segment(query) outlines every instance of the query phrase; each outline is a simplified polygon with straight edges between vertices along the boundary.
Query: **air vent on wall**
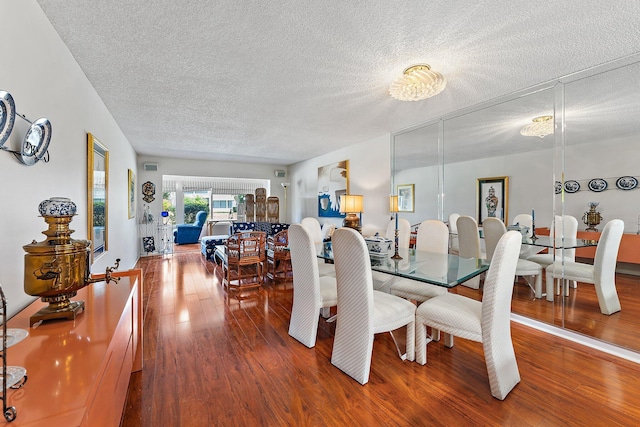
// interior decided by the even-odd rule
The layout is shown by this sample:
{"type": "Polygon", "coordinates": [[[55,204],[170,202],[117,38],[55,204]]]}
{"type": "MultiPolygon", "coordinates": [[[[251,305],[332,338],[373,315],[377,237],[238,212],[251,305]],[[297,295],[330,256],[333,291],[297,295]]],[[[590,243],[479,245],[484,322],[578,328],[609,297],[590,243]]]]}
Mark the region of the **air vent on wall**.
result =
{"type": "Polygon", "coordinates": [[[158,163],[145,163],[143,164],[145,172],[146,171],[157,171],[158,169],[158,163]]]}
{"type": "Polygon", "coordinates": [[[281,169],[277,169],[273,171],[276,177],[282,178],[286,176],[286,171],[281,169]]]}

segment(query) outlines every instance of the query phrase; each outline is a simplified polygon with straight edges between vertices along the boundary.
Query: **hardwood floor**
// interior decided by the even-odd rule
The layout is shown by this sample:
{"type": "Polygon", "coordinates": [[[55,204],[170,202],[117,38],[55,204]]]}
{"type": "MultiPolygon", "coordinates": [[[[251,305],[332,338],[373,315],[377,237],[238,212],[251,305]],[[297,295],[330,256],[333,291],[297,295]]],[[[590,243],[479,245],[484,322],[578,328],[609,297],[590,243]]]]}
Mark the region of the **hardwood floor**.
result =
{"type": "Polygon", "coordinates": [[[400,361],[389,334],[376,335],[369,383],[362,386],[330,364],[334,325],[320,320],[316,347],[310,350],[287,334],[292,298],[292,284],[265,286],[251,299],[240,301],[228,299],[220,285],[220,270],[196,251],[182,252],[170,256],[141,258],[138,266],[144,270],[144,370],[133,374],[122,426],[295,426],[375,425],[402,426],[439,425],[503,425],[534,426],[572,425],[635,425],[640,417],[640,366],[512,322],[513,340],[522,380],[503,402],[491,397],[481,344],[458,339],[453,349],[446,349],[441,342],[428,345],[428,365],[400,361]]]}

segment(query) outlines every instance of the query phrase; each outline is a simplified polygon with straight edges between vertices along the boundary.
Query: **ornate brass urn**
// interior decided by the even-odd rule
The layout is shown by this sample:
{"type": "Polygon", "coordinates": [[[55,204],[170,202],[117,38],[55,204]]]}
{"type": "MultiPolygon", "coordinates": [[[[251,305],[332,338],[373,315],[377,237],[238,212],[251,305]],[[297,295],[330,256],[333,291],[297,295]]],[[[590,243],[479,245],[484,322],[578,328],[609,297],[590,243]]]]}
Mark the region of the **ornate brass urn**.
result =
{"type": "Polygon", "coordinates": [[[599,203],[597,202],[589,202],[589,210],[583,214],[583,218],[582,219],[585,225],[587,225],[586,231],[597,231],[596,225],[597,227],[603,219],[602,215],[596,210],[599,203]]]}
{"type": "Polygon", "coordinates": [[[111,272],[118,267],[119,258],[113,268],[107,268],[106,278],[94,279],[90,278],[90,241],[72,239],[71,234],[75,231],[68,228],[69,224],[76,213],[76,205],[71,200],[66,198],[55,197],[39,203],[39,211],[49,228],[43,232],[47,237],[43,242],[33,242],[22,247],[26,251],[24,273],[24,289],[27,294],[40,297],[43,302],[50,304],[31,316],[30,321],[31,326],[43,320],[56,319],[66,319],[73,320],[84,309],[84,301],[70,301],[76,295],[78,290],[92,283],[102,281],[112,281],[111,272]]]}

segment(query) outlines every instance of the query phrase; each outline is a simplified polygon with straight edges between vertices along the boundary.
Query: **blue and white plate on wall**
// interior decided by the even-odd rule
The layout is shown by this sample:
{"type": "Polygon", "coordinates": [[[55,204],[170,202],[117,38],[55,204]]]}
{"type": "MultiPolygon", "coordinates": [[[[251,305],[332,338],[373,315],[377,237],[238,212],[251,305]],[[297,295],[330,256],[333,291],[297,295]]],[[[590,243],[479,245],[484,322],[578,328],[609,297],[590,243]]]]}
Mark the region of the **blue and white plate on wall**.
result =
{"type": "Polygon", "coordinates": [[[607,189],[608,185],[605,179],[597,178],[595,179],[591,179],[588,184],[589,191],[590,190],[594,192],[601,192],[607,189]]]}
{"type": "Polygon", "coordinates": [[[555,190],[555,194],[560,194],[562,191],[562,183],[559,181],[555,181],[554,190],[555,190]]]}
{"type": "Polygon", "coordinates": [[[616,186],[618,189],[625,190],[630,190],[635,189],[638,185],[638,181],[635,177],[631,176],[625,176],[618,178],[616,182],[616,186]]]}
{"type": "Polygon", "coordinates": [[[569,193],[575,193],[579,191],[580,189],[580,183],[574,180],[568,180],[570,181],[565,181],[564,186],[566,192],[569,193]]]}

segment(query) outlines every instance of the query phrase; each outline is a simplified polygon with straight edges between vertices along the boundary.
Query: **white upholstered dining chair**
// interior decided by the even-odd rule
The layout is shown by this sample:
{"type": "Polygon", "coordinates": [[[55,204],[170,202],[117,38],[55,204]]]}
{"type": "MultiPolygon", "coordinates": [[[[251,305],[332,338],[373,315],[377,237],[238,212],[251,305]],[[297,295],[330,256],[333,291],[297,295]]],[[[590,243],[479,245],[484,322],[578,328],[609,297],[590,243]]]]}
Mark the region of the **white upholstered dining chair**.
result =
{"type": "MultiPolygon", "coordinates": [[[[480,259],[486,256],[482,253],[478,227],[476,220],[472,217],[463,215],[458,218],[457,223],[459,246],[458,256],[465,258],[475,258],[480,259]]],[[[477,276],[461,284],[474,289],[479,289],[480,285],[480,277],[477,276]]]]}
{"type": "Polygon", "coordinates": [[[305,228],[297,224],[292,224],[288,230],[293,276],[293,303],[288,334],[310,348],[315,346],[319,317],[321,311],[324,318],[329,317],[329,308],[337,305],[337,295],[336,278],[328,276],[319,276],[316,258],[315,245],[305,228]]]}
{"type": "MultiPolygon", "coordinates": [[[[557,260],[546,268],[547,300],[553,301],[553,285],[555,279],[593,284],[595,289],[601,313],[606,315],[610,315],[621,310],[621,306],[617,293],[615,283],[615,271],[618,251],[624,230],[623,220],[615,219],[608,222],[604,228],[597,246],[593,265],[565,260],[557,260]]],[[[567,283],[562,287],[568,291],[567,283]]]]}
{"type": "MultiPolygon", "coordinates": [[[[556,215],[550,229],[550,235],[551,239],[563,237],[569,239],[577,239],[578,220],[574,217],[569,215],[560,216],[556,215]]],[[[558,260],[562,257],[566,260],[571,262],[575,261],[575,249],[564,249],[556,250],[554,255],[554,249],[549,249],[549,253],[543,254],[535,254],[528,257],[526,259],[540,264],[544,268],[558,260]]]]}
{"type": "Polygon", "coordinates": [[[518,231],[510,231],[502,236],[496,247],[484,284],[483,299],[479,301],[456,294],[448,293],[428,300],[420,305],[416,311],[416,362],[422,365],[426,364],[427,358],[427,336],[426,326],[445,334],[444,339],[445,347],[453,347],[453,335],[478,342],[482,342],[492,396],[502,401],[520,380],[519,372],[511,338],[510,324],[511,300],[515,273],[522,237],[518,231]]]}
{"type": "Polygon", "coordinates": [[[373,290],[370,259],[364,239],[357,231],[349,228],[341,228],[335,231],[332,241],[337,283],[337,312],[336,327],[331,359],[331,363],[363,385],[368,382],[370,373],[374,334],[391,331],[406,326],[406,359],[414,361],[415,351],[415,304],[396,296],[373,290]]]}
{"type": "MultiPolygon", "coordinates": [[[[447,255],[449,247],[449,229],[442,221],[436,220],[426,220],[421,223],[418,228],[416,240],[416,250],[447,255]]],[[[390,293],[413,301],[422,302],[437,295],[441,295],[447,292],[446,288],[409,279],[397,279],[391,284],[390,293]]]]}
{"type": "MultiPolygon", "coordinates": [[[[322,249],[323,241],[323,233],[320,224],[316,218],[312,217],[306,217],[302,219],[300,224],[306,229],[314,244],[316,252],[317,254],[322,249]]],[[[335,270],[333,264],[325,263],[323,259],[318,259],[317,261],[319,273],[322,276],[335,276],[335,270]]]]}
{"type": "MultiPolygon", "coordinates": [[[[518,259],[515,276],[523,276],[527,284],[532,290],[536,298],[542,298],[542,283],[543,269],[541,265],[537,263],[523,259],[518,259]],[[534,285],[530,284],[529,278],[534,279],[534,285]]],[[[487,261],[491,261],[497,244],[500,239],[507,231],[506,227],[500,218],[487,218],[483,223],[483,228],[487,261]]]]}

